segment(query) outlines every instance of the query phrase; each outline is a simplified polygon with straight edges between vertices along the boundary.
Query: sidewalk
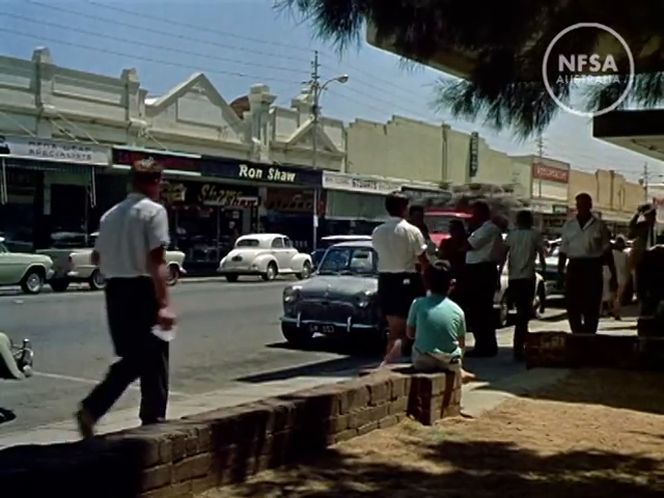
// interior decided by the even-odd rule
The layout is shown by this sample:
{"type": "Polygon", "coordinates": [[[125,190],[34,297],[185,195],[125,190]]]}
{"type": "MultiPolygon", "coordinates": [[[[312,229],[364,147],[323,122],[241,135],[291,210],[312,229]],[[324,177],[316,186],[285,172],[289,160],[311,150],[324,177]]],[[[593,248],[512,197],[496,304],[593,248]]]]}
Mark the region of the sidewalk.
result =
{"type": "MultiPolygon", "coordinates": [[[[568,371],[542,369],[527,371],[523,363],[513,362],[511,349],[512,337],[512,328],[500,330],[498,337],[500,351],[498,357],[491,359],[467,359],[465,367],[478,375],[478,381],[464,386],[462,408],[464,415],[476,417],[506,400],[556,382],[567,375],[568,371]]],[[[324,384],[340,382],[356,375],[363,366],[322,376],[304,376],[283,380],[263,382],[258,384],[237,382],[231,387],[197,395],[178,396],[169,406],[169,418],[174,419],[206,411],[255,401],[263,398],[282,395],[324,384]]],[[[0,426],[0,448],[22,444],[44,444],[77,440],[79,438],[73,419],[56,422],[28,430],[11,432],[11,422],[4,427],[0,426]]],[[[98,426],[98,431],[103,434],[137,426],[137,408],[110,412],[98,426]]],[[[561,314],[558,309],[548,314],[553,321],[535,321],[530,325],[533,332],[548,330],[559,331],[569,331],[567,321],[555,319],[555,313],[561,314]]],[[[614,334],[635,334],[629,327],[635,327],[636,321],[627,320],[620,322],[602,320],[599,332],[614,334]]],[[[468,342],[472,347],[472,339],[468,342]]]]}

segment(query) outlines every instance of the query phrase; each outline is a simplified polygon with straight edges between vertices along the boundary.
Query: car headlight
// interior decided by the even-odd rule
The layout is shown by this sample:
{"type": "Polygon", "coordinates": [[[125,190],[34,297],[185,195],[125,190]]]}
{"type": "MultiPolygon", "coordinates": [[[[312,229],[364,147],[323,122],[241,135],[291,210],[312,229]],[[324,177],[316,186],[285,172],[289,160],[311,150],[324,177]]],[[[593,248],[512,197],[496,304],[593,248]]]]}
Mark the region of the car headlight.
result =
{"type": "Polygon", "coordinates": [[[300,298],[300,293],[301,287],[297,286],[291,286],[293,287],[288,287],[284,290],[283,295],[283,299],[284,303],[292,303],[296,301],[300,298]]]}
{"type": "Polygon", "coordinates": [[[358,306],[361,308],[367,308],[371,303],[374,293],[369,291],[365,291],[360,293],[356,296],[358,306]]]}

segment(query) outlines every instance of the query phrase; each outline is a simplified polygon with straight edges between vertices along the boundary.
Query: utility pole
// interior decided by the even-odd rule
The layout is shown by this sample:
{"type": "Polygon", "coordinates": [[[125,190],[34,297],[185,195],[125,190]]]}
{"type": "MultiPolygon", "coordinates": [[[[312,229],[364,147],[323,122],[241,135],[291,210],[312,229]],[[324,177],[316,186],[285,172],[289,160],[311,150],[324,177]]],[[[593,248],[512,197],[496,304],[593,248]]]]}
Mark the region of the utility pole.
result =
{"type": "MultiPolygon", "coordinates": [[[[320,69],[318,50],[314,51],[314,58],[312,62],[311,84],[311,90],[313,97],[313,103],[312,112],[313,116],[312,159],[312,168],[317,169],[318,141],[319,107],[320,91],[321,93],[319,69],[320,69]]],[[[313,239],[312,250],[317,250],[317,245],[318,227],[319,221],[318,217],[319,193],[319,188],[315,186],[313,194],[313,239]]]]}
{"type": "Polygon", "coordinates": [[[541,132],[538,134],[537,143],[536,141],[537,146],[538,156],[541,160],[543,158],[544,154],[544,142],[542,133],[541,132]]]}

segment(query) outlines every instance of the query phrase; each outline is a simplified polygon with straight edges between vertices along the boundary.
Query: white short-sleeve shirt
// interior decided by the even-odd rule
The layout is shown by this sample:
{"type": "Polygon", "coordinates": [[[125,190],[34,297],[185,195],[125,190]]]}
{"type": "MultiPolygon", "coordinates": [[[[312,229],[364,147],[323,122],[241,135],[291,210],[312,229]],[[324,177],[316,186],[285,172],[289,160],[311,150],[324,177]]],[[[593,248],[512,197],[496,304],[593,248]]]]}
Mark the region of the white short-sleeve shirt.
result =
{"type": "Polygon", "coordinates": [[[568,220],[562,228],[560,252],[564,254],[569,258],[598,258],[605,254],[610,245],[610,233],[604,222],[593,215],[586,224],[582,227],[576,217],[568,220]]]}
{"type": "Polygon", "coordinates": [[[504,249],[501,230],[496,224],[491,221],[487,221],[469,235],[468,242],[472,249],[468,250],[466,254],[466,264],[475,264],[493,262],[497,264],[501,261],[504,249]]]}
{"type": "Polygon", "coordinates": [[[99,234],[94,248],[100,255],[100,262],[101,270],[106,278],[130,278],[142,276],[149,276],[148,265],[148,256],[151,251],[160,247],[167,247],[169,243],[168,217],[165,208],[142,194],[132,193],[123,201],[116,205],[103,215],[100,222],[99,234]]]}
{"type": "Polygon", "coordinates": [[[380,273],[402,273],[415,272],[418,257],[427,250],[427,244],[420,230],[403,218],[392,218],[376,228],[372,235],[372,244],[378,255],[378,269],[380,273]]]}
{"type": "Polygon", "coordinates": [[[509,233],[505,241],[505,245],[508,250],[508,268],[510,280],[523,279],[529,279],[535,277],[536,269],[536,259],[539,252],[544,250],[544,243],[541,235],[536,229],[521,229],[517,228],[509,233]]]}

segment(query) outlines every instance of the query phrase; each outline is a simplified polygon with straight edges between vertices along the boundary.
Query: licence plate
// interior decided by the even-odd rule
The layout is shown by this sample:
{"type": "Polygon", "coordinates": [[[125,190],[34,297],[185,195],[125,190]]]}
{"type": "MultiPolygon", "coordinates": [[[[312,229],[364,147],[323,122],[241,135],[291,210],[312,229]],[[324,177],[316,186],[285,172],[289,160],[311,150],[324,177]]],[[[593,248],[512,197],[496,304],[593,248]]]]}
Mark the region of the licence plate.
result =
{"type": "Polygon", "coordinates": [[[314,324],[310,325],[310,331],[313,333],[329,334],[333,334],[335,331],[335,327],[332,325],[325,325],[314,324]]]}

